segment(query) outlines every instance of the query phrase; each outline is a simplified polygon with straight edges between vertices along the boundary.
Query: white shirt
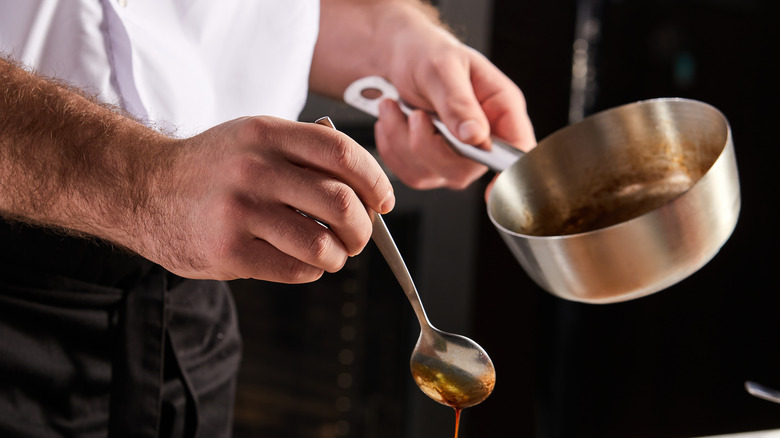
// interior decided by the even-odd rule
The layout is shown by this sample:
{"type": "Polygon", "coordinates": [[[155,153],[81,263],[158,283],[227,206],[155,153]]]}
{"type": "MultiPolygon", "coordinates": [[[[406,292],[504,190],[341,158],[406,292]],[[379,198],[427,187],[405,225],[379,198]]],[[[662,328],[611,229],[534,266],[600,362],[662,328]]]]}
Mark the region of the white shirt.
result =
{"type": "Polygon", "coordinates": [[[47,75],[57,77],[98,95],[101,100],[118,105],[151,125],[180,136],[188,136],[235,117],[250,115],[272,115],[289,119],[296,119],[305,102],[312,55],[318,32],[319,0],[0,0],[0,51],[47,75]]]}

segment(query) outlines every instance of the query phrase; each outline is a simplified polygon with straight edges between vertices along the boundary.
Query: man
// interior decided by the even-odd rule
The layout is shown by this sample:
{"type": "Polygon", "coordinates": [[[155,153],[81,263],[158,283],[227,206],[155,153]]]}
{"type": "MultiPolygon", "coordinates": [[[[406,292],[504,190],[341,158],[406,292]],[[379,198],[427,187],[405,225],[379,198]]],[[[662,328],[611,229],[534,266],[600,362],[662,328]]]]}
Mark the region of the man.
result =
{"type": "MultiPolygon", "coordinates": [[[[230,294],[221,280],[252,278],[289,283],[314,281],[324,273],[337,271],[367,244],[372,230],[367,209],[387,213],[395,204],[390,183],[372,156],[344,134],[317,124],[294,122],[308,89],[337,99],[350,82],[367,74],[387,77],[411,105],[436,113],[465,142],[488,148],[491,133],[527,150],[535,143],[520,90],[481,55],[460,43],[439,23],[434,9],[415,1],[310,0],[197,2],[193,1],[108,0],[30,1],[0,0],[0,177],[0,212],[6,220],[0,231],[0,434],[7,436],[219,436],[229,436],[234,385],[240,346],[230,294]],[[298,212],[330,224],[327,230],[298,212]]],[[[415,188],[466,187],[487,169],[456,155],[443,142],[422,110],[406,118],[394,103],[384,102],[375,130],[377,147],[384,161],[404,182],[415,188]]]]}

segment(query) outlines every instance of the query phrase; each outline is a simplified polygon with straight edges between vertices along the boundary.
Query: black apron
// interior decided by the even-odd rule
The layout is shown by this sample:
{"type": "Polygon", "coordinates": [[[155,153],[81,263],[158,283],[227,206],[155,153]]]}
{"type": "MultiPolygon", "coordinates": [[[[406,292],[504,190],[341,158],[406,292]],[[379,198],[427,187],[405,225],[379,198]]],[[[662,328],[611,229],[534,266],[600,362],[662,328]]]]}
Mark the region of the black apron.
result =
{"type": "Polygon", "coordinates": [[[185,280],[144,259],[115,248],[102,241],[70,237],[28,226],[1,222],[0,227],[0,437],[230,437],[235,387],[241,347],[234,307],[228,286],[223,282],[185,280]]]}

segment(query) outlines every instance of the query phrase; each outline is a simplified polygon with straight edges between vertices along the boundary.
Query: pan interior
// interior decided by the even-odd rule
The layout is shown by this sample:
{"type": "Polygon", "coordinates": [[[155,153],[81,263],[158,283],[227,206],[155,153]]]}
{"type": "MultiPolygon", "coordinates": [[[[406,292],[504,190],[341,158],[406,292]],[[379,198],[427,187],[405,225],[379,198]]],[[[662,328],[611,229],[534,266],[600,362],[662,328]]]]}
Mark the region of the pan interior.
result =
{"type": "Polygon", "coordinates": [[[675,199],[695,185],[715,163],[728,141],[729,129],[724,117],[715,108],[700,102],[675,99],[660,99],[627,105],[600,113],[550,135],[499,177],[491,193],[489,205],[491,215],[497,224],[514,233],[533,236],[560,236],[587,232],[618,224],[650,212],[675,199]]]}

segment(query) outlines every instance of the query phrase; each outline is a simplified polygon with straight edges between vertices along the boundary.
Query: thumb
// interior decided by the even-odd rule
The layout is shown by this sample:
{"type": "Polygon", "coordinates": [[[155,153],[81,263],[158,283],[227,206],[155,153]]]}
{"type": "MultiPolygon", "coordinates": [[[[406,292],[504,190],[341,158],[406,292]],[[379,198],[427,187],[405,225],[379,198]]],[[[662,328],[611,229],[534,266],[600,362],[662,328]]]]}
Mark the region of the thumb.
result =
{"type": "Polygon", "coordinates": [[[432,103],[436,112],[442,121],[456,138],[465,143],[475,145],[479,145],[488,143],[490,132],[490,124],[482,108],[473,91],[471,83],[467,81],[463,84],[454,84],[450,86],[446,97],[440,100],[434,99],[432,103]]]}
{"type": "Polygon", "coordinates": [[[428,101],[428,107],[433,109],[440,119],[454,136],[464,143],[475,145],[489,144],[490,124],[477,96],[468,66],[463,65],[453,62],[440,70],[439,74],[429,77],[424,86],[417,88],[424,90],[423,99],[428,101]]]}

